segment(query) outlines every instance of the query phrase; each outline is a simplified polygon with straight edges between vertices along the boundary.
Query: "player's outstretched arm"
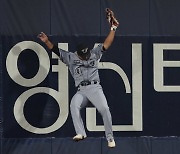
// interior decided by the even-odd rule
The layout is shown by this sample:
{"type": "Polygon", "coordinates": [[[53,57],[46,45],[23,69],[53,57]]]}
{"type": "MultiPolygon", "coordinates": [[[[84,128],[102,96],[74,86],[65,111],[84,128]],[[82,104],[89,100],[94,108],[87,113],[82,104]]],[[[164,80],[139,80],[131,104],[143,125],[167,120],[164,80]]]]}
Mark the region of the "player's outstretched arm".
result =
{"type": "Polygon", "coordinates": [[[107,50],[111,45],[114,39],[115,33],[115,31],[111,30],[105,40],[103,44],[104,49],[107,50]]]}
{"type": "Polygon", "coordinates": [[[54,44],[50,41],[49,40],[47,35],[43,32],[41,32],[38,36],[38,37],[41,41],[45,43],[49,50],[50,49],[51,50],[54,46],[54,44]]]}
{"type": "Polygon", "coordinates": [[[109,23],[111,27],[110,31],[103,44],[104,49],[107,50],[111,45],[114,39],[115,33],[116,30],[119,25],[119,23],[115,17],[114,18],[114,14],[108,7],[106,10],[106,16],[109,23]]]}

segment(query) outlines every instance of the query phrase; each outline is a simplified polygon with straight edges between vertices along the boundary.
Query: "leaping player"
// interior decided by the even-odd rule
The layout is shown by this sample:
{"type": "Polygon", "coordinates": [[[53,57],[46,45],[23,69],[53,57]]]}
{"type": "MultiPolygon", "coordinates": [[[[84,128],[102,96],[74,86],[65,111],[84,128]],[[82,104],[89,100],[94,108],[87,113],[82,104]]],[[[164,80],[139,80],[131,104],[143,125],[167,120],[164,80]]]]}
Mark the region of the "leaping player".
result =
{"type": "Polygon", "coordinates": [[[96,48],[90,49],[89,50],[88,45],[84,44],[78,44],[76,52],[73,53],[60,49],[50,41],[45,33],[41,32],[38,36],[42,42],[44,42],[49,49],[58,55],[61,61],[67,65],[73,78],[75,82],[75,85],[78,89],[76,93],[72,98],[70,108],[74,126],[75,128],[76,134],[73,138],[73,140],[78,141],[83,139],[87,137],[82,119],[80,114],[80,110],[86,106],[89,101],[93,104],[101,115],[104,123],[105,131],[106,138],[108,142],[108,147],[112,148],[116,146],[113,135],[112,126],[112,120],[111,116],[105,95],[104,96],[103,90],[100,84],[100,80],[98,70],[98,62],[103,54],[111,45],[114,39],[116,29],[119,25],[119,24],[115,17],[113,12],[109,9],[106,9],[107,20],[110,24],[110,31],[103,44],[99,44],[96,48]]]}

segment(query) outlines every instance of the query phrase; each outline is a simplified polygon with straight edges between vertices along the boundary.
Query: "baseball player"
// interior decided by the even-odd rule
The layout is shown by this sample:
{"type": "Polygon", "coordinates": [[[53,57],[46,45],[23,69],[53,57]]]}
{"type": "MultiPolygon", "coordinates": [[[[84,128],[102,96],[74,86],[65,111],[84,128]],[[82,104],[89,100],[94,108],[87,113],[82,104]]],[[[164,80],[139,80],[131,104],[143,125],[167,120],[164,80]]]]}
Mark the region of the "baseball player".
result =
{"type": "Polygon", "coordinates": [[[113,13],[110,9],[106,9],[107,20],[110,24],[111,28],[109,33],[104,42],[104,43],[100,44],[95,48],[89,50],[88,45],[84,44],[78,44],[76,52],[70,52],[60,49],[50,41],[45,33],[41,32],[38,36],[42,42],[44,42],[49,49],[54,52],[58,55],[61,61],[67,65],[73,78],[75,82],[75,86],[78,88],[77,92],[73,97],[71,101],[70,107],[72,118],[76,133],[76,136],[73,137],[73,140],[77,141],[82,140],[87,137],[82,119],[80,114],[80,110],[87,105],[89,101],[96,107],[98,111],[101,115],[104,123],[105,131],[106,138],[108,142],[108,147],[112,148],[116,146],[113,135],[112,126],[112,120],[107,101],[103,92],[100,82],[98,71],[98,62],[103,54],[111,45],[114,39],[116,29],[119,24],[115,17],[113,13]]]}

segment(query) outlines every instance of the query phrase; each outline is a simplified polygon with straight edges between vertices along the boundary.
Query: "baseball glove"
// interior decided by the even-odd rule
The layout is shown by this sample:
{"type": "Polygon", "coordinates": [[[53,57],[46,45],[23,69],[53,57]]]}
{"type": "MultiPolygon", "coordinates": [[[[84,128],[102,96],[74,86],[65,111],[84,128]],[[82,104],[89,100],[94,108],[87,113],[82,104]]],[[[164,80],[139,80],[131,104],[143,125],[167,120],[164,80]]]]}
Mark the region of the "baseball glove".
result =
{"type": "Polygon", "coordinates": [[[106,8],[106,17],[111,27],[111,29],[116,30],[116,29],[119,25],[119,23],[117,19],[115,17],[113,11],[108,8],[106,8]]]}

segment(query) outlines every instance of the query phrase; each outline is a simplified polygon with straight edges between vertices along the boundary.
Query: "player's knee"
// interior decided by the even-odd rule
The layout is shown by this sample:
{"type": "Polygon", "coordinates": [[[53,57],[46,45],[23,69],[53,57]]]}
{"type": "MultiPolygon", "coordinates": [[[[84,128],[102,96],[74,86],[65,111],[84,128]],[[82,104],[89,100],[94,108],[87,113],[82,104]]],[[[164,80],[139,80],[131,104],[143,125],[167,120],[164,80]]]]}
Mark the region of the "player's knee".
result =
{"type": "Polygon", "coordinates": [[[75,107],[75,103],[71,102],[70,107],[70,109],[71,111],[75,109],[76,105],[75,107]]]}
{"type": "Polygon", "coordinates": [[[70,108],[71,110],[75,108],[75,104],[72,102],[71,101],[70,108]]]}
{"type": "Polygon", "coordinates": [[[101,115],[107,114],[109,111],[109,107],[107,106],[103,106],[99,111],[101,115]]]}
{"type": "Polygon", "coordinates": [[[71,111],[79,109],[79,106],[76,105],[75,102],[71,102],[70,107],[70,109],[71,111]]]}

